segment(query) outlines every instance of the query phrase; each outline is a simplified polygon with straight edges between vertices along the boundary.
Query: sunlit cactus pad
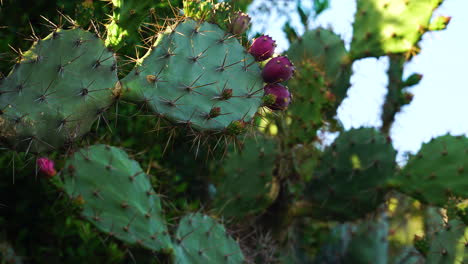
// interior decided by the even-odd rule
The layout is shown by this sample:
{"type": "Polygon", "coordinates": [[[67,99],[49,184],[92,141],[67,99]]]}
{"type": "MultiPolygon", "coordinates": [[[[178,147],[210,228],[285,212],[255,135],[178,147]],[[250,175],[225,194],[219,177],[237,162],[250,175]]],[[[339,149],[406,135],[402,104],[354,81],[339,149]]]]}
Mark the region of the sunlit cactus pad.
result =
{"type": "Polygon", "coordinates": [[[444,29],[448,22],[448,20],[441,26],[431,26],[431,18],[435,9],[441,4],[443,0],[358,0],[353,29],[353,39],[351,45],[351,52],[354,59],[366,57],[377,57],[385,55],[389,53],[408,53],[412,56],[420,51],[416,44],[421,38],[424,33],[430,30],[439,30],[444,29]]]}
{"type": "Polygon", "coordinates": [[[263,83],[260,73],[260,69],[253,58],[239,42],[236,38],[220,29],[218,25],[186,19],[160,34],[156,43],[129,75],[122,80],[125,99],[146,105],[154,111],[158,117],[164,117],[176,124],[187,125],[197,130],[224,130],[234,121],[250,122],[260,106],[263,93],[263,83]]]}
{"type": "Polygon", "coordinates": [[[74,200],[83,206],[82,215],[104,232],[132,244],[138,244],[155,251],[172,248],[165,220],[162,215],[162,210],[159,197],[154,191],[150,183],[149,178],[142,170],[139,164],[135,161],[130,159],[124,151],[115,147],[104,145],[95,145],[79,150],[67,160],[65,168],[62,172],[65,192],[74,200]]]}
{"type": "Polygon", "coordinates": [[[58,29],[42,40],[36,41],[29,51],[24,53],[21,60],[7,77],[0,82],[0,140],[11,148],[20,151],[42,152],[59,148],[65,144],[73,141],[89,131],[93,122],[111,105],[115,96],[113,90],[118,80],[114,54],[105,48],[102,41],[94,34],[80,29],[66,30],[58,29]]]}

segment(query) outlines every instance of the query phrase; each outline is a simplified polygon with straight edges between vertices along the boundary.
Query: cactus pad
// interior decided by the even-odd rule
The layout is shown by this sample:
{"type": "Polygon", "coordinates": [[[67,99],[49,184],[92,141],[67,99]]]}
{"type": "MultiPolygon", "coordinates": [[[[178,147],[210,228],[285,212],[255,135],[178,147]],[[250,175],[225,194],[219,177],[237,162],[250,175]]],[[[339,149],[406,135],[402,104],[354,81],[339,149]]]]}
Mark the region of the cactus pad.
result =
{"type": "Polygon", "coordinates": [[[383,264],[387,263],[388,251],[388,242],[387,237],[389,229],[388,222],[384,216],[378,219],[365,221],[356,224],[346,223],[335,226],[330,232],[325,243],[321,247],[313,264],[332,263],[368,263],[383,264]]]}
{"type": "Polygon", "coordinates": [[[244,256],[237,242],[232,239],[226,232],[225,228],[211,217],[198,213],[185,215],[180,222],[175,236],[174,249],[175,263],[180,264],[203,264],[207,263],[232,264],[239,264],[244,263],[244,256]]]}
{"type": "Polygon", "coordinates": [[[263,82],[260,76],[261,72],[253,57],[241,46],[236,38],[220,29],[217,25],[187,19],[161,33],[154,47],[142,58],[141,64],[136,67],[122,82],[124,89],[124,99],[148,105],[159,117],[164,117],[177,124],[188,125],[197,130],[224,130],[233,122],[241,121],[246,122],[251,121],[261,103],[261,98],[263,94],[263,82]]]}
{"type": "Polygon", "coordinates": [[[292,122],[289,127],[291,131],[290,137],[294,140],[300,142],[309,141],[314,138],[316,131],[321,125],[326,112],[330,112],[329,116],[333,116],[337,108],[331,106],[338,106],[345,97],[348,89],[350,87],[351,65],[347,51],[341,38],[329,30],[321,29],[307,32],[299,39],[292,43],[287,53],[289,57],[297,67],[296,76],[287,83],[293,95],[294,103],[290,105],[288,113],[291,118],[292,122]]]}
{"type": "Polygon", "coordinates": [[[458,137],[446,135],[433,139],[428,143],[424,144],[419,152],[411,158],[401,173],[395,179],[394,183],[399,190],[423,202],[428,203],[433,205],[444,206],[450,198],[459,197],[466,199],[468,196],[468,160],[464,158],[468,150],[468,139],[463,136],[458,137]]]}
{"type": "Polygon", "coordinates": [[[330,91],[325,87],[325,77],[319,70],[315,68],[314,62],[305,60],[294,64],[299,68],[296,72],[295,78],[291,79],[288,83],[289,88],[293,95],[294,101],[288,108],[288,115],[291,119],[291,123],[288,127],[289,135],[288,137],[293,141],[300,142],[308,142],[313,139],[317,131],[321,126],[324,115],[323,112],[331,101],[327,99],[327,94],[332,96],[330,91]]]}
{"type": "Polygon", "coordinates": [[[130,159],[124,151],[117,148],[104,145],[96,145],[78,151],[71,157],[67,161],[61,176],[64,180],[64,188],[67,194],[83,206],[82,215],[104,232],[128,243],[136,243],[155,251],[172,248],[165,221],[162,215],[162,211],[159,197],[153,190],[148,177],[142,170],[139,164],[135,161],[130,159]]]}
{"type": "Polygon", "coordinates": [[[294,64],[300,65],[302,61],[311,61],[317,76],[323,76],[323,83],[315,83],[302,87],[297,87],[299,93],[304,96],[309,96],[309,90],[315,89],[328,88],[336,97],[338,105],[346,96],[347,91],[350,86],[350,79],[352,72],[351,66],[352,62],[341,38],[331,31],[319,28],[312,31],[307,32],[299,39],[292,44],[287,52],[288,56],[294,64]]]}
{"type": "Polygon", "coordinates": [[[351,52],[353,59],[358,59],[366,57],[378,57],[392,53],[403,53],[413,55],[419,51],[417,44],[424,33],[431,29],[442,29],[446,26],[430,27],[430,23],[433,12],[444,0],[394,0],[390,1],[374,0],[357,0],[357,10],[353,29],[354,33],[351,45],[351,52]]]}
{"type": "Polygon", "coordinates": [[[394,173],[396,152],[384,136],[372,128],[361,128],[343,132],[331,146],[326,149],[306,190],[306,196],[311,204],[315,207],[311,213],[318,219],[345,220],[352,220],[361,217],[377,208],[384,200],[386,182],[394,173]]]}
{"type": "Polygon", "coordinates": [[[343,256],[347,263],[362,263],[385,264],[387,263],[389,244],[387,238],[389,230],[388,222],[383,218],[376,221],[366,221],[354,226],[354,228],[351,232],[351,240],[349,243],[346,254],[343,256]]]}
{"type": "Polygon", "coordinates": [[[467,253],[466,244],[466,240],[464,236],[466,227],[462,222],[456,219],[450,221],[429,237],[431,237],[429,250],[426,259],[426,264],[444,264],[463,263],[465,259],[467,253]]]}
{"type": "Polygon", "coordinates": [[[276,142],[272,139],[261,136],[254,138],[247,138],[243,144],[244,148],[239,152],[230,152],[223,162],[223,174],[218,183],[214,203],[214,207],[226,217],[242,217],[262,211],[272,203],[277,193],[278,188],[273,176],[277,152],[276,142]]]}
{"type": "Polygon", "coordinates": [[[219,25],[225,31],[228,27],[230,13],[232,12],[230,3],[225,2],[215,3],[218,1],[208,0],[183,0],[183,7],[184,15],[193,19],[205,21],[219,25]]]}
{"type": "Polygon", "coordinates": [[[117,49],[127,45],[126,50],[133,51],[135,45],[139,44],[141,40],[141,27],[145,19],[151,16],[151,14],[155,14],[155,10],[157,9],[159,14],[172,12],[170,7],[170,3],[166,3],[161,1],[150,1],[128,0],[105,0],[112,3],[113,7],[113,13],[110,17],[110,23],[106,25],[107,31],[106,45],[111,46],[117,49]]]}
{"type": "Polygon", "coordinates": [[[16,65],[10,74],[0,82],[0,140],[15,150],[22,151],[41,152],[59,148],[81,136],[89,131],[93,122],[113,103],[114,96],[113,91],[115,85],[118,81],[114,54],[105,48],[102,41],[95,35],[80,29],[66,30],[58,29],[42,40],[35,42],[31,49],[24,53],[20,63],[16,65]]]}

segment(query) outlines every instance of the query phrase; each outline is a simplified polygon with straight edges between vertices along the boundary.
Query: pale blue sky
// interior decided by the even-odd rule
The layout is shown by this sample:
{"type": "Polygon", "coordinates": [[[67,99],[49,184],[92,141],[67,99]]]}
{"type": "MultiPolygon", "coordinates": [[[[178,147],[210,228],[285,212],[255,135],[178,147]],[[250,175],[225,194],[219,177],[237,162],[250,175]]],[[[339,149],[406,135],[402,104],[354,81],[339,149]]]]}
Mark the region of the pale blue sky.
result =
{"type": "MultiPolygon", "coordinates": [[[[468,134],[468,89],[466,79],[468,79],[468,15],[468,0],[445,0],[444,4],[436,11],[434,15],[444,15],[453,17],[446,31],[426,33],[421,44],[422,52],[414,58],[406,67],[405,72],[407,76],[415,72],[423,74],[424,78],[419,85],[415,86],[410,90],[415,96],[413,102],[404,108],[397,116],[391,134],[394,146],[401,154],[407,151],[414,152],[418,150],[423,142],[427,142],[433,137],[450,132],[454,134],[468,134]]],[[[365,126],[380,126],[380,110],[386,91],[387,78],[385,73],[388,66],[388,61],[385,57],[380,59],[364,59],[354,64],[354,73],[351,81],[353,85],[348,93],[348,97],[339,108],[338,116],[346,128],[365,126]]],[[[331,0],[331,8],[323,13],[316,21],[310,21],[310,28],[320,26],[329,27],[342,36],[348,46],[352,35],[352,25],[355,8],[355,0],[331,0]]],[[[255,16],[253,20],[253,32],[261,31],[272,36],[277,42],[279,50],[286,50],[288,44],[284,34],[281,29],[281,25],[288,19],[286,15],[282,15],[274,12],[267,16],[255,16]]],[[[301,33],[303,29],[299,22],[297,14],[290,12],[285,6],[283,9],[290,17],[301,33]]],[[[256,9],[269,0],[255,0],[249,12],[256,9]]],[[[302,0],[304,7],[309,7],[312,0],[302,0]]],[[[295,1],[278,1],[278,2],[291,3],[293,7],[295,1]]]]}

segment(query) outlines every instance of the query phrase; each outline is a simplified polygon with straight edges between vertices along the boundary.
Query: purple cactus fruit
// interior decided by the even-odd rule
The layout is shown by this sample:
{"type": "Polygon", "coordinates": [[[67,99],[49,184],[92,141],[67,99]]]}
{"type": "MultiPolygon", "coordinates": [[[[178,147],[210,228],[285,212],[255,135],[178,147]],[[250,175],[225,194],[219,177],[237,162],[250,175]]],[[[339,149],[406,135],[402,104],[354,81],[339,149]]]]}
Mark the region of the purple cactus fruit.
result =
{"type": "Polygon", "coordinates": [[[246,32],[250,25],[250,23],[251,19],[249,15],[239,11],[234,17],[231,24],[230,29],[231,33],[235,34],[236,35],[240,35],[246,32]]]}
{"type": "Polygon", "coordinates": [[[269,84],[264,87],[265,96],[274,96],[275,98],[274,103],[266,106],[270,108],[270,109],[275,110],[285,110],[288,106],[290,103],[292,98],[291,94],[288,89],[284,86],[280,84],[269,84]]]}
{"type": "Polygon", "coordinates": [[[275,48],[276,45],[274,40],[270,37],[268,35],[264,35],[254,40],[249,50],[249,53],[258,61],[263,61],[269,58],[273,55],[275,48]]]}
{"type": "Polygon", "coordinates": [[[295,70],[294,66],[288,58],[284,56],[279,56],[281,57],[276,57],[271,59],[265,66],[262,72],[262,77],[266,83],[272,83],[283,82],[288,80],[292,77],[295,70]]]}
{"type": "Polygon", "coordinates": [[[54,167],[54,162],[48,158],[42,157],[37,160],[37,164],[40,172],[47,176],[49,178],[55,176],[57,172],[56,171],[54,167]]]}

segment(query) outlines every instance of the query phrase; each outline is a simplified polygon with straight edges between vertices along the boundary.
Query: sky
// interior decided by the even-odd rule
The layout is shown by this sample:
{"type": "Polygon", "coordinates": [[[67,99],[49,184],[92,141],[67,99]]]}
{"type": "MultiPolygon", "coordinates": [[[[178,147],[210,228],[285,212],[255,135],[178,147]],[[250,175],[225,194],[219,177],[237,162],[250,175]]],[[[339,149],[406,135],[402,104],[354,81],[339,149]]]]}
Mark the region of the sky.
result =
{"type": "MultiPolygon", "coordinates": [[[[402,108],[401,112],[397,115],[391,131],[394,146],[399,152],[400,159],[407,152],[416,153],[420,148],[422,143],[427,142],[434,137],[448,133],[455,135],[468,134],[468,87],[466,79],[468,79],[468,17],[466,13],[468,9],[468,0],[445,0],[441,7],[435,11],[434,17],[441,15],[453,17],[447,29],[443,31],[426,33],[421,43],[422,51],[405,66],[405,77],[415,73],[423,74],[423,79],[419,84],[408,90],[415,95],[412,103],[402,108]]],[[[338,117],[347,129],[365,126],[379,127],[381,123],[380,119],[381,109],[386,92],[388,59],[383,57],[379,59],[369,58],[355,62],[353,66],[352,87],[348,90],[348,95],[338,110],[338,117]]],[[[253,16],[252,34],[256,32],[260,32],[271,35],[277,42],[279,52],[287,49],[288,43],[284,34],[281,29],[283,23],[289,19],[301,34],[305,28],[300,24],[298,15],[294,12],[295,0],[275,0],[286,5],[282,10],[285,14],[281,14],[275,11],[266,16],[256,15],[254,12],[272,0],[255,0],[249,11],[253,16]]],[[[319,26],[330,28],[343,37],[348,49],[352,34],[352,26],[353,18],[356,8],[355,0],[331,0],[331,7],[315,20],[309,22],[309,28],[315,28],[319,26]]],[[[304,8],[311,7],[312,0],[302,0],[304,8]]]]}

